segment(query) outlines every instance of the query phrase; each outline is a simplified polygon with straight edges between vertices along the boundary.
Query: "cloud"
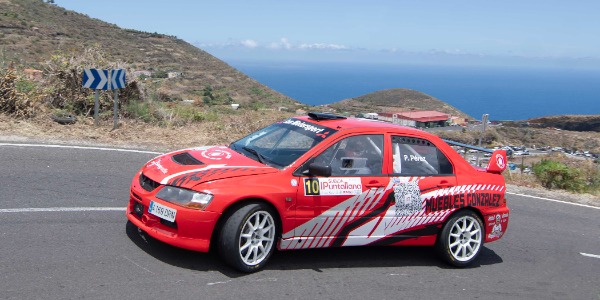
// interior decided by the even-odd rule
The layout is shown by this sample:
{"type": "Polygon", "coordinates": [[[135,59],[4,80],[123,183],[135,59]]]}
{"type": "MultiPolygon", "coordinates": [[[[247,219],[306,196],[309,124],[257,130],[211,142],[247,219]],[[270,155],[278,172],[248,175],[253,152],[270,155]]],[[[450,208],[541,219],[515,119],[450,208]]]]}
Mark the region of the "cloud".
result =
{"type": "Polygon", "coordinates": [[[256,48],[260,45],[255,40],[247,39],[245,40],[240,41],[240,44],[245,47],[253,49],[254,48],[256,48]]]}
{"type": "Polygon", "coordinates": [[[276,50],[278,49],[282,49],[289,50],[295,47],[291,44],[287,38],[281,38],[280,41],[270,43],[267,48],[276,50]]]}
{"type": "Polygon", "coordinates": [[[350,47],[344,45],[329,43],[293,43],[289,41],[289,39],[284,37],[278,41],[262,44],[253,39],[247,39],[236,41],[229,41],[221,43],[213,43],[199,42],[194,43],[201,48],[235,48],[237,47],[251,49],[263,49],[287,51],[300,50],[331,50],[335,51],[344,50],[351,50],[350,47]]]}
{"type": "Polygon", "coordinates": [[[299,45],[298,49],[307,49],[312,50],[310,49],[325,50],[349,50],[350,48],[346,46],[342,45],[335,44],[315,43],[311,44],[303,44],[299,45]]]}

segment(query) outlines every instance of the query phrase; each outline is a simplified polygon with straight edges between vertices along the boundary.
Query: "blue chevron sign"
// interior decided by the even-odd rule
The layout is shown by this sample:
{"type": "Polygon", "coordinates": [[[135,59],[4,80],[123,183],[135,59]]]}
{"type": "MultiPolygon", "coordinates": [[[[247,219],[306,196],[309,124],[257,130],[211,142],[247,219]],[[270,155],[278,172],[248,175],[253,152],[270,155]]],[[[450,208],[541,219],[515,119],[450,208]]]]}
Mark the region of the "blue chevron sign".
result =
{"type": "Polygon", "coordinates": [[[88,88],[100,90],[111,90],[115,89],[124,88],[126,80],[125,77],[125,70],[121,69],[104,70],[96,69],[84,69],[83,76],[83,87],[88,88]]]}
{"type": "Polygon", "coordinates": [[[123,69],[115,69],[111,70],[111,77],[110,75],[111,81],[111,89],[117,89],[124,88],[126,84],[124,83],[126,82],[125,75],[125,70],[123,69]]]}
{"type": "Polygon", "coordinates": [[[108,70],[88,69],[84,69],[83,78],[83,87],[87,88],[103,90],[108,90],[108,70]]]}

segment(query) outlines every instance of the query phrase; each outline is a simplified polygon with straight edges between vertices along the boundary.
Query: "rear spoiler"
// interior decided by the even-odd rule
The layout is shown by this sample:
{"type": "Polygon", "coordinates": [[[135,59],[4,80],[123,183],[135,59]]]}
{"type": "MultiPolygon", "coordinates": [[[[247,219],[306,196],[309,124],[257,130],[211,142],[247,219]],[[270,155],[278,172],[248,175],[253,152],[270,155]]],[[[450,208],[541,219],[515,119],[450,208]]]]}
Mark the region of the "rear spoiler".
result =
{"type": "Polygon", "coordinates": [[[466,144],[444,139],[443,141],[450,145],[462,147],[492,154],[486,169],[487,172],[500,174],[506,169],[507,165],[507,151],[499,149],[499,150],[488,149],[472,145],[466,144]]]}

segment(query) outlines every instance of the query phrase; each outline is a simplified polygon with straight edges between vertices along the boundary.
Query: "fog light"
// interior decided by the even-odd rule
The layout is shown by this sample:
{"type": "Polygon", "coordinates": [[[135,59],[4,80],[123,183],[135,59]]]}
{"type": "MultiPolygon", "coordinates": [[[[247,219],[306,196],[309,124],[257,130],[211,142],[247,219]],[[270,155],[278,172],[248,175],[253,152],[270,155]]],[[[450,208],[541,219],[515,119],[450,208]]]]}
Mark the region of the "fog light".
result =
{"type": "Polygon", "coordinates": [[[144,207],[141,203],[137,202],[135,202],[133,208],[135,214],[139,217],[141,217],[143,215],[144,207]]]}

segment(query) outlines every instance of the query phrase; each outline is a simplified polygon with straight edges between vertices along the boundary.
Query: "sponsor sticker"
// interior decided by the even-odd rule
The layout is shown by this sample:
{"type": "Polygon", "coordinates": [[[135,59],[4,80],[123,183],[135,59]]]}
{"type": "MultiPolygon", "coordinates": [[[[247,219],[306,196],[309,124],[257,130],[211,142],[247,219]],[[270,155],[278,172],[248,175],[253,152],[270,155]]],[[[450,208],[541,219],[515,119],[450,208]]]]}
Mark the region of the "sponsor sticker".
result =
{"type": "Polygon", "coordinates": [[[161,173],[165,174],[169,171],[161,164],[161,159],[159,158],[157,159],[152,161],[147,165],[149,166],[153,166],[157,168],[161,173]]]}
{"type": "Polygon", "coordinates": [[[505,213],[501,215],[500,214],[492,215],[488,217],[488,221],[489,225],[487,226],[492,226],[491,230],[488,235],[489,240],[490,239],[497,239],[503,236],[506,224],[507,224],[508,220],[508,213],[505,213]]]}
{"type": "Polygon", "coordinates": [[[496,157],[496,161],[497,165],[500,169],[504,169],[506,167],[504,159],[502,155],[501,154],[497,154],[496,157]]]}
{"type": "Polygon", "coordinates": [[[314,125],[300,121],[300,120],[289,119],[285,121],[282,123],[298,127],[310,132],[317,133],[317,134],[321,133],[325,130],[324,128],[320,128],[314,125]]]}
{"type": "Polygon", "coordinates": [[[417,213],[421,211],[423,207],[422,202],[420,198],[421,194],[419,186],[417,181],[410,181],[412,182],[395,184],[393,187],[396,210],[396,216],[409,216],[417,213]]]}
{"type": "Polygon", "coordinates": [[[201,156],[207,159],[214,160],[218,160],[227,159],[231,158],[232,154],[229,152],[225,150],[216,148],[211,148],[201,152],[201,156]]]}
{"type": "Polygon", "coordinates": [[[349,178],[304,178],[304,192],[305,196],[332,195],[330,196],[339,195],[357,195],[362,193],[362,185],[361,178],[351,177],[349,178]]]}

